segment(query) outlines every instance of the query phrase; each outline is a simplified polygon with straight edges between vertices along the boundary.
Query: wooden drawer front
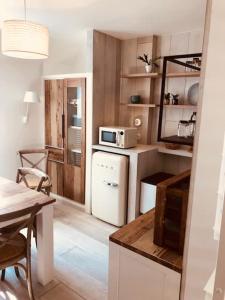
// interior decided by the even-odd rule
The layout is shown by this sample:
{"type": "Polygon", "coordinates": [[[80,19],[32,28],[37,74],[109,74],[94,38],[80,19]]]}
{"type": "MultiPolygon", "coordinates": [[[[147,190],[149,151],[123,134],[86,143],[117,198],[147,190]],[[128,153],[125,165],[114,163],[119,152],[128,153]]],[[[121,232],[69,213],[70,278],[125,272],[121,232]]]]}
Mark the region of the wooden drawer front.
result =
{"type": "Polygon", "coordinates": [[[62,162],[63,164],[64,160],[64,150],[62,149],[52,148],[46,147],[49,151],[49,160],[58,162],[62,162]]]}

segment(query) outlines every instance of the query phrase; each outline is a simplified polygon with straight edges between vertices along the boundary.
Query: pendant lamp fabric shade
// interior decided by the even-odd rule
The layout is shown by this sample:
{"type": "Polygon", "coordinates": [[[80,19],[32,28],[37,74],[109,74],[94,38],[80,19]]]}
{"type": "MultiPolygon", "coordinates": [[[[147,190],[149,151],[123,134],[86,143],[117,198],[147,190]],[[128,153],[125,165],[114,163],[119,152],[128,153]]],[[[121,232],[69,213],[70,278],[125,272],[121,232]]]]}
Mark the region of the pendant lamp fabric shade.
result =
{"type": "Polygon", "coordinates": [[[48,58],[49,46],[49,35],[48,28],[39,24],[32,22],[24,20],[7,20],[3,22],[1,38],[2,53],[7,56],[20,58],[27,59],[44,59],[48,58]]]}

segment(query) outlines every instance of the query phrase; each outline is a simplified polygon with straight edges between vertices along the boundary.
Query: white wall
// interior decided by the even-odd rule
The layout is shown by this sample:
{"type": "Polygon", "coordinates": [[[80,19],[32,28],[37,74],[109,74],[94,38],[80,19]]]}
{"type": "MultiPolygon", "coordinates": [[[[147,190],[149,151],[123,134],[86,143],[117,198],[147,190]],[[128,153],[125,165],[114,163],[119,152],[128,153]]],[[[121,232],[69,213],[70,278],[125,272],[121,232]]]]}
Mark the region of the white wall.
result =
{"type": "Polygon", "coordinates": [[[44,62],[43,69],[43,75],[65,74],[78,73],[83,73],[87,71],[87,54],[86,56],[87,35],[86,31],[78,30],[74,30],[74,35],[67,36],[67,32],[64,32],[63,36],[58,35],[53,33],[50,42],[50,54],[48,59],[44,62]]]}
{"type": "Polygon", "coordinates": [[[225,52],[225,28],[224,24],[225,16],[225,2],[218,0],[209,1],[209,7],[212,2],[212,10],[209,11],[207,22],[205,40],[203,73],[205,70],[205,77],[202,83],[202,97],[201,102],[202,106],[199,113],[197,136],[195,152],[194,151],[193,172],[189,202],[190,204],[190,209],[188,217],[188,224],[185,259],[186,271],[184,275],[184,297],[181,299],[190,300],[200,300],[204,299],[203,288],[207,281],[215,265],[216,260],[217,248],[216,242],[213,239],[213,229],[219,183],[220,170],[222,159],[223,142],[225,129],[225,90],[224,86],[225,52]]]}
{"type": "Polygon", "coordinates": [[[22,117],[26,111],[26,106],[23,102],[24,91],[31,89],[40,92],[40,81],[42,73],[42,62],[13,59],[6,57],[0,54],[0,93],[1,97],[0,102],[0,139],[1,143],[0,150],[0,175],[15,180],[18,163],[18,158],[16,154],[17,150],[24,148],[36,147],[42,145],[43,141],[43,128],[44,124],[43,105],[43,101],[39,104],[34,104],[31,106],[29,123],[25,126],[22,122],[22,117]]]}

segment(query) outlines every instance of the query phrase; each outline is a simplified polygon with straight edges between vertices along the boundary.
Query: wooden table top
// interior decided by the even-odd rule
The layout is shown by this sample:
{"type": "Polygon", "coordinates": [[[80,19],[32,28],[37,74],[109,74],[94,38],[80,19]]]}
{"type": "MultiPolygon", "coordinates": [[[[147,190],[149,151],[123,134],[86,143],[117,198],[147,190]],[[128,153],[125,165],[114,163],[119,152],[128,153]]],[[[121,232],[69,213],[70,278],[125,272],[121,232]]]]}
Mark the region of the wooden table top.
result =
{"type": "Polygon", "coordinates": [[[182,256],[175,252],[167,248],[159,247],[153,243],[153,236],[154,218],[155,214],[153,209],[145,214],[139,217],[135,220],[117,231],[111,235],[109,239],[113,242],[119,245],[139,254],[171,269],[177,272],[182,273],[182,256]]]}
{"type": "Polygon", "coordinates": [[[2,177],[0,177],[0,215],[2,215],[24,209],[24,208],[28,208],[38,203],[41,207],[42,206],[48,205],[56,201],[54,199],[47,196],[42,193],[37,192],[26,187],[22,185],[9,180],[2,177]]]}

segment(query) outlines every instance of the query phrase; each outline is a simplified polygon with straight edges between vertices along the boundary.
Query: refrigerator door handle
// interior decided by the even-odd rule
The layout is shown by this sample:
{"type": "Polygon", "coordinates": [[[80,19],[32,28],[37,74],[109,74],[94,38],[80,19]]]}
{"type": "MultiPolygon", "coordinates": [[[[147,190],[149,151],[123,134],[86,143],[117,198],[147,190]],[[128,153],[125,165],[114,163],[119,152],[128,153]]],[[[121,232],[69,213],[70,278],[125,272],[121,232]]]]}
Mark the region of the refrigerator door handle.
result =
{"type": "Polygon", "coordinates": [[[118,187],[118,184],[113,182],[109,182],[105,180],[104,179],[104,183],[109,186],[114,187],[118,187]]]}

